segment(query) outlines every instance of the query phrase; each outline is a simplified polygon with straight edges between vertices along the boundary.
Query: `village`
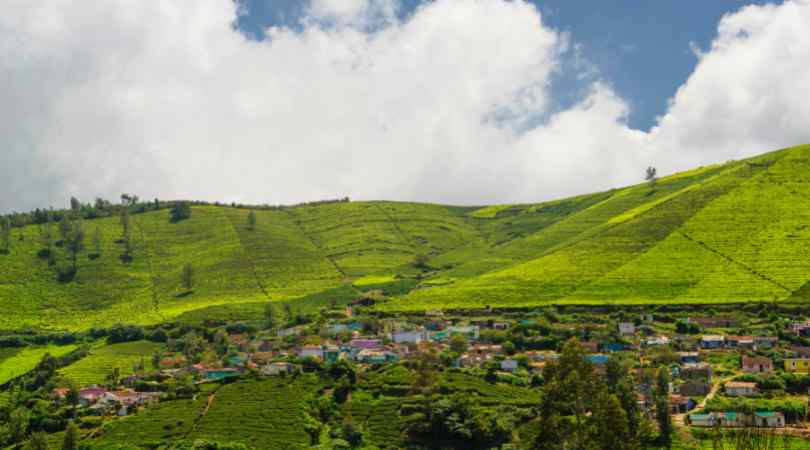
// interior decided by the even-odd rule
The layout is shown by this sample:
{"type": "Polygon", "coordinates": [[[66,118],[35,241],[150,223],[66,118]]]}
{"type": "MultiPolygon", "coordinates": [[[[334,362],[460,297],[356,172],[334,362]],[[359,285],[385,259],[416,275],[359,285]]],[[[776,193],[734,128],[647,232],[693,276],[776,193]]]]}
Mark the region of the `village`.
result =
{"type": "Polygon", "coordinates": [[[544,368],[559,358],[558,349],[564,341],[575,337],[598,374],[612,358],[625,364],[636,379],[638,407],[649,416],[654,413],[653,391],[655,372],[663,366],[669,372],[669,406],[675,423],[693,427],[758,427],[802,430],[807,419],[805,412],[810,381],[810,347],[803,345],[810,334],[810,321],[739,319],[732,316],[682,317],[641,314],[623,319],[596,315],[592,321],[567,322],[561,317],[541,313],[524,319],[516,314],[481,316],[454,316],[431,310],[425,314],[403,317],[375,318],[352,316],[263,330],[232,328],[209,330],[209,340],[190,333],[176,339],[167,338],[164,351],[152,355],[151,371],[143,361],[128,377],[112,373],[106,385],[56,387],[50,394],[54,402],[74,402],[80,415],[127,416],[160,401],[193,394],[201,385],[230,382],[246,377],[290,377],[338,364],[350,364],[360,372],[388,365],[407,364],[429,353],[444,370],[477,373],[489,382],[529,386],[542,386],[544,368]],[[751,334],[736,334],[747,329],[751,334]]]}

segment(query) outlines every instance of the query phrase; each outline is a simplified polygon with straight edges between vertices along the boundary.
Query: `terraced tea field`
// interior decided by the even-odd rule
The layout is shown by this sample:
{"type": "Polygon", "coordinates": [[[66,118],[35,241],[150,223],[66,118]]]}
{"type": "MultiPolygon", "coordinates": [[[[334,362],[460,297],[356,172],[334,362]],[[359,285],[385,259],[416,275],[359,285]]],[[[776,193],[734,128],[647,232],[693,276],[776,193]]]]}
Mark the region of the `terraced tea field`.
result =
{"type": "Polygon", "coordinates": [[[6,348],[0,349],[0,384],[4,384],[13,379],[33,370],[47,353],[54,357],[61,357],[78,348],[74,345],[57,346],[53,345],[50,346],[39,346],[19,348],[6,348]]]}
{"type": "Polygon", "coordinates": [[[134,365],[144,362],[144,367],[149,368],[152,354],[161,348],[161,344],[145,341],[138,341],[108,345],[101,345],[93,347],[88,355],[70,365],[59,370],[60,374],[81,386],[88,386],[94,384],[101,384],[114,368],[118,368],[122,378],[134,373],[134,365]]]}
{"type": "Polygon", "coordinates": [[[380,201],[327,203],[256,212],[256,227],[248,226],[248,210],[224,206],[193,206],[191,218],[173,224],[164,210],[132,215],[135,259],[122,261],[121,228],[118,217],[84,221],[85,232],[101,234],[101,255],[93,259],[87,250],[79,254],[76,278],[59,282],[58,269],[68,264],[68,254],[58,247],[54,266],[36,254],[41,250],[39,226],[14,229],[10,254],[0,256],[0,330],[44,329],[77,331],[113,323],[153,324],[173,319],[235,318],[239,320],[260,320],[266,302],[290,302],[304,312],[353,301],[362,291],[381,290],[388,300],[377,307],[389,311],[561,304],[731,303],[810,300],[810,146],[802,146],[671,175],[656,182],[536,204],[465,207],[380,201]],[[181,287],[180,273],[186,262],[195,265],[195,285],[189,293],[181,287]]]}

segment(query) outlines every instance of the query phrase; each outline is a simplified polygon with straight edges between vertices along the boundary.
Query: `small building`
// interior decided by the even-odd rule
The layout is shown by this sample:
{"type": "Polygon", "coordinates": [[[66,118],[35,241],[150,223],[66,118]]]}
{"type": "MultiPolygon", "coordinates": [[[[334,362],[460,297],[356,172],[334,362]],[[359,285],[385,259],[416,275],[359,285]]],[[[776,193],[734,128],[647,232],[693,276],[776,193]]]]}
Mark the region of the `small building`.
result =
{"type": "Polygon", "coordinates": [[[723,347],[725,342],[724,336],[720,335],[705,335],[701,337],[700,344],[701,348],[706,349],[718,349],[723,347]]]}
{"type": "Polygon", "coordinates": [[[773,364],[771,359],[766,357],[752,357],[742,356],[742,371],[749,373],[769,373],[773,371],[773,364]]]}
{"type": "Polygon", "coordinates": [[[756,394],[757,390],[757,386],[756,383],[750,382],[730,381],[725,384],[725,391],[727,396],[734,397],[747,397],[756,394]]]}
{"type": "Polygon", "coordinates": [[[607,363],[610,357],[609,355],[603,354],[591,354],[586,356],[586,359],[592,363],[593,364],[599,366],[603,365],[607,363]]]}
{"type": "Polygon", "coordinates": [[[774,336],[755,336],[754,341],[755,349],[768,349],[772,348],[776,345],[778,341],[778,337],[774,336]]]}
{"type": "Polygon", "coordinates": [[[517,360],[511,359],[506,359],[502,361],[501,360],[500,366],[502,371],[512,372],[516,371],[518,367],[518,363],[517,360]]]}
{"type": "Polygon", "coordinates": [[[646,346],[654,346],[669,345],[671,342],[670,338],[666,336],[658,336],[656,337],[650,338],[645,341],[646,346]]]}
{"type": "Polygon", "coordinates": [[[605,343],[600,346],[600,350],[604,352],[611,353],[619,352],[624,350],[625,347],[624,344],[616,342],[612,342],[610,343],[605,343]]]}
{"type": "Polygon", "coordinates": [[[427,340],[427,334],[423,331],[396,331],[391,333],[391,339],[394,343],[401,344],[406,343],[417,344],[427,340]]]}
{"type": "Polygon", "coordinates": [[[592,353],[597,353],[599,350],[599,343],[594,341],[583,341],[585,342],[580,342],[580,344],[587,352],[592,353]]]}
{"type": "Polygon", "coordinates": [[[670,397],[670,409],[672,414],[683,414],[688,412],[694,408],[696,404],[693,400],[685,396],[676,394],[672,394],[670,397]]]}
{"type": "Polygon", "coordinates": [[[283,329],[278,330],[277,335],[282,338],[293,336],[297,336],[303,333],[304,327],[300,326],[294,326],[296,327],[291,327],[283,329]]]}
{"type": "Polygon", "coordinates": [[[754,415],[754,425],[758,427],[775,428],[781,428],[785,427],[785,420],[784,415],[780,412],[775,412],[768,411],[764,412],[756,412],[754,415]]]}
{"type": "Polygon", "coordinates": [[[754,338],[751,336],[729,336],[725,338],[727,348],[740,349],[754,349],[754,338]]]}
{"type": "Polygon", "coordinates": [[[678,353],[681,364],[685,364],[692,363],[696,363],[700,362],[700,357],[699,352],[680,352],[678,353]]]}
{"type": "Polygon", "coordinates": [[[683,365],[680,371],[680,378],[687,380],[693,380],[697,379],[711,381],[712,369],[709,363],[702,362],[700,363],[693,363],[683,364],[683,365]]]}
{"type": "Polygon", "coordinates": [[[510,327],[510,323],[506,322],[493,322],[493,324],[492,328],[496,330],[505,330],[509,328],[510,327]]]}
{"type": "Polygon", "coordinates": [[[382,348],[382,342],[380,339],[372,338],[361,338],[357,339],[353,339],[349,344],[352,348],[360,350],[370,350],[382,348]]]}
{"type": "Polygon", "coordinates": [[[802,357],[803,358],[787,358],[783,359],[785,371],[791,372],[810,373],[810,359],[802,357]]]}
{"type": "Polygon", "coordinates": [[[272,362],[260,368],[260,372],[264,375],[269,376],[275,376],[285,374],[289,374],[293,372],[294,367],[291,363],[285,362],[272,362]]]}
{"type": "Polygon", "coordinates": [[[696,413],[688,416],[689,422],[692,426],[699,427],[714,427],[714,415],[711,413],[696,413]]]}
{"type": "Polygon", "coordinates": [[[635,334],[635,324],[632,322],[619,322],[618,325],[619,333],[623,335],[631,335],[635,334]]]}
{"type": "Polygon", "coordinates": [[[222,368],[220,369],[210,369],[205,372],[204,377],[207,380],[221,380],[238,376],[242,373],[238,370],[233,368],[222,368]]]}
{"type": "Polygon", "coordinates": [[[312,357],[323,360],[324,359],[323,348],[319,345],[304,345],[299,352],[299,356],[302,358],[312,357]]]}
{"type": "Polygon", "coordinates": [[[688,381],[681,384],[675,385],[675,390],[681,395],[691,397],[705,396],[710,392],[712,388],[711,384],[707,382],[697,381],[688,381]]]}
{"type": "Polygon", "coordinates": [[[79,400],[82,405],[86,406],[94,404],[105,396],[107,393],[106,389],[95,387],[88,387],[90,388],[81,389],[79,392],[79,400]]]}

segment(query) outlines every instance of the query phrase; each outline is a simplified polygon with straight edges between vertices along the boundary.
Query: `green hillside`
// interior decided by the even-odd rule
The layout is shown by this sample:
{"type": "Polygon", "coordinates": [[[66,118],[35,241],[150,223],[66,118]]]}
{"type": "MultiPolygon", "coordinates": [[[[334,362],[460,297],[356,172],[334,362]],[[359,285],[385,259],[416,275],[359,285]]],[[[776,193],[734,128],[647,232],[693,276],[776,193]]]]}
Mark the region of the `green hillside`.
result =
{"type": "Polygon", "coordinates": [[[80,254],[75,279],[60,281],[57,271],[69,258],[61,248],[54,266],[37,254],[41,249],[38,225],[13,229],[10,253],[0,255],[0,329],[84,329],[119,322],[147,324],[173,319],[213,317],[238,318],[259,316],[266,302],[288,302],[311,310],[332,300],[344,303],[362,291],[381,289],[387,298],[376,307],[386,310],[582,304],[704,303],[802,301],[810,298],[810,146],[801,146],[739,161],[697,169],[626,188],[538,204],[489,206],[478,208],[392,202],[340,202],[258,211],[255,230],[248,227],[248,209],[223,206],[193,206],[191,218],[172,224],[165,209],[133,215],[134,259],[122,260],[121,226],[117,217],[83,221],[88,240],[98,230],[102,238],[102,253],[94,259],[88,249],[80,254]],[[190,294],[180,287],[180,270],[188,262],[194,265],[197,283],[190,294]],[[419,254],[427,257],[426,268],[412,264],[419,254]]]}

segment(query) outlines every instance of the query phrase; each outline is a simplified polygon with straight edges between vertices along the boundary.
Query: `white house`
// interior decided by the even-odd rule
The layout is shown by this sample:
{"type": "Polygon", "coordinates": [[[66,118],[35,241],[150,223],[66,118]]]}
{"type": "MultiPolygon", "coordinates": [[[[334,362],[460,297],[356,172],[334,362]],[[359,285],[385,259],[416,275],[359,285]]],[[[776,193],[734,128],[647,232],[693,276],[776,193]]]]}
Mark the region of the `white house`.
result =
{"type": "Polygon", "coordinates": [[[391,338],[393,342],[399,344],[408,343],[417,344],[427,340],[426,332],[422,331],[396,331],[391,334],[391,338]]]}
{"type": "Polygon", "coordinates": [[[315,357],[323,360],[324,355],[323,352],[323,348],[319,345],[306,345],[299,351],[299,356],[302,358],[311,357],[315,357]]]}
{"type": "Polygon", "coordinates": [[[756,383],[752,382],[748,382],[730,381],[725,384],[725,390],[727,395],[731,397],[745,397],[753,395],[756,393],[756,383]]]}
{"type": "Polygon", "coordinates": [[[630,322],[619,322],[618,325],[619,330],[620,334],[625,335],[631,335],[635,334],[635,327],[634,323],[630,322]]]}
{"type": "Polygon", "coordinates": [[[288,374],[292,372],[293,366],[292,364],[285,362],[273,362],[266,365],[261,368],[261,374],[268,376],[272,376],[279,375],[283,373],[288,374]]]}
{"type": "Polygon", "coordinates": [[[500,365],[501,369],[502,370],[510,372],[514,372],[518,368],[518,364],[517,360],[511,359],[506,359],[502,361],[501,361],[500,365]]]}
{"type": "Polygon", "coordinates": [[[480,328],[474,324],[470,326],[454,326],[448,327],[448,334],[452,335],[452,334],[457,333],[464,334],[469,338],[478,340],[480,332],[480,328]]]}
{"type": "Polygon", "coordinates": [[[782,428],[785,426],[785,422],[784,415],[780,412],[756,412],[754,416],[755,426],[759,427],[776,428],[782,428]]]}

